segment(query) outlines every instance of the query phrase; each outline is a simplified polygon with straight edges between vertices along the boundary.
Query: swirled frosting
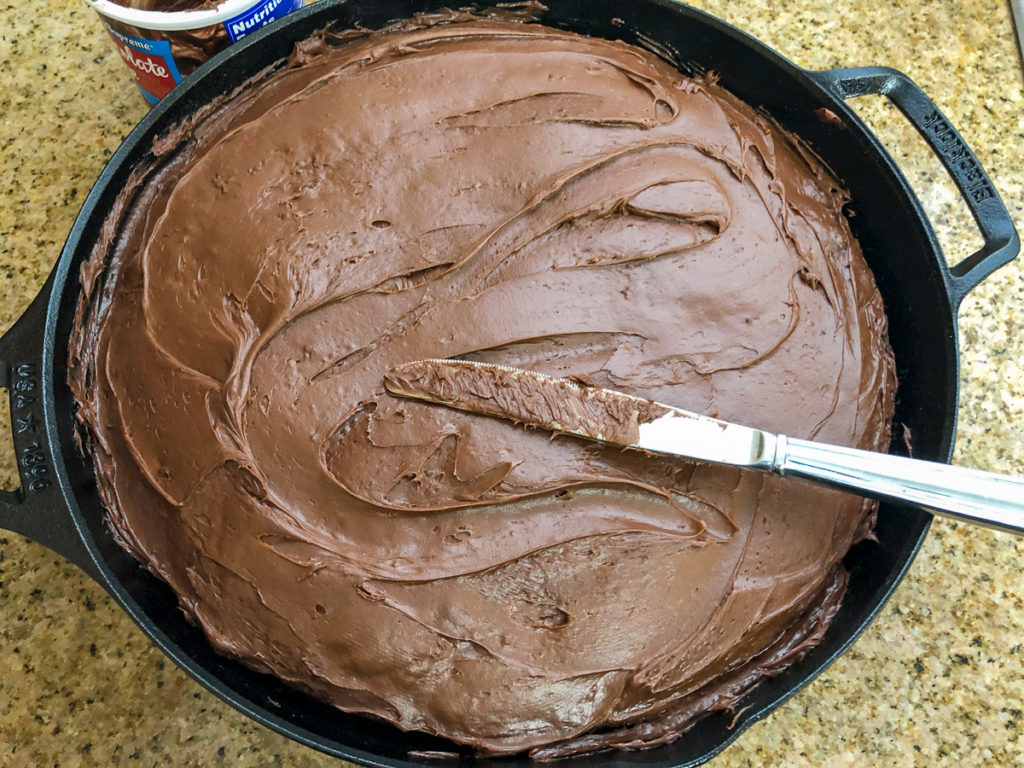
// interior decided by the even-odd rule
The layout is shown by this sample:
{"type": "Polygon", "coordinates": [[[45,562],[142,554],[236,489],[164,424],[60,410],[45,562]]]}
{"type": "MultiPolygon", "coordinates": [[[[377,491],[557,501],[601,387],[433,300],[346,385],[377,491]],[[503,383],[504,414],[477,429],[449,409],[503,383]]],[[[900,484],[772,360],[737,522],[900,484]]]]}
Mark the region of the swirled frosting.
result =
{"type": "Polygon", "coordinates": [[[414,23],[341,41],[324,34],[300,44],[291,60],[156,142],[154,167],[132,178],[82,275],[85,286],[71,378],[113,536],[173,588],[216,648],[336,705],[496,753],[530,750],[537,758],[617,746],[636,748],[671,740],[704,712],[730,707],[756,682],[788,665],[821,637],[840,601],[847,578],[840,562],[852,543],[870,533],[873,505],[857,497],[752,472],[632,454],[386,394],[381,377],[396,364],[429,357],[497,362],[584,381],[776,432],[872,449],[887,447],[895,383],[882,303],[842,211],[846,196],[826,169],[788,135],[708,79],[689,79],[646,50],[532,25],[455,16],[445,24],[414,23]]]}

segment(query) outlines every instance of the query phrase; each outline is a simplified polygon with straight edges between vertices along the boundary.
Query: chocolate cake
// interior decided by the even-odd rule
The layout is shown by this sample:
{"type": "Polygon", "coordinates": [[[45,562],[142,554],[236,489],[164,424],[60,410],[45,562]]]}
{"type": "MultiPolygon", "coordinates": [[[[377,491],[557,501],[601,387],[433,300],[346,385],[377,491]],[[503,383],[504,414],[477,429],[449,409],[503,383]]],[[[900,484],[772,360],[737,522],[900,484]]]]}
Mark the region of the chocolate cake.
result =
{"type": "Polygon", "coordinates": [[[843,555],[872,529],[874,504],[854,496],[754,472],[635,454],[386,394],[382,377],[404,361],[451,357],[500,363],[584,381],[772,431],[868,449],[886,449],[896,383],[882,302],[845,217],[842,186],[801,143],[708,78],[690,79],[647,50],[529,24],[448,14],[373,33],[323,34],[299,44],[290,62],[260,76],[156,142],[154,165],[132,178],[83,273],[83,298],[71,364],[85,441],[116,540],[175,589],[184,611],[217,649],[335,705],[493,753],[528,751],[538,759],[614,747],[635,749],[672,740],[706,712],[734,707],[751,687],[795,661],[823,635],[845,592],[843,555]]]}

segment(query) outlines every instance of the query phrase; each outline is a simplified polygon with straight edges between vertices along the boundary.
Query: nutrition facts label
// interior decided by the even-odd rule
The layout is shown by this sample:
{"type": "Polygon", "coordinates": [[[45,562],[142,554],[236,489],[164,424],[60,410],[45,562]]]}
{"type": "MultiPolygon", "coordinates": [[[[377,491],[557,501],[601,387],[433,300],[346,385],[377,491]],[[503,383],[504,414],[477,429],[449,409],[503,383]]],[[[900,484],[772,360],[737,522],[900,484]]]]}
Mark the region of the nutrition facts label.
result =
{"type": "Polygon", "coordinates": [[[224,22],[225,28],[230,39],[234,42],[266,25],[270,22],[302,7],[304,0],[262,0],[243,13],[224,22]]]}

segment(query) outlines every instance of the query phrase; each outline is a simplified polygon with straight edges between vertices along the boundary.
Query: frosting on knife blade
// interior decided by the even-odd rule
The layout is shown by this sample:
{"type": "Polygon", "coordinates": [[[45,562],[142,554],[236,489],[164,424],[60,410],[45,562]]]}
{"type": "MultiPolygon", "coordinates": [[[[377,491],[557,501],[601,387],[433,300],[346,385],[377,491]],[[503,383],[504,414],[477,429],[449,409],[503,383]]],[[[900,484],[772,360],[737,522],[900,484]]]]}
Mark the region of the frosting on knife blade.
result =
{"type": "Polygon", "coordinates": [[[588,385],[573,379],[561,379],[510,367],[453,360],[423,360],[396,366],[384,378],[386,388],[394,394],[434,401],[465,410],[501,417],[517,422],[624,446],[637,446],[640,436],[640,426],[671,413],[672,409],[655,402],[588,385]]]}

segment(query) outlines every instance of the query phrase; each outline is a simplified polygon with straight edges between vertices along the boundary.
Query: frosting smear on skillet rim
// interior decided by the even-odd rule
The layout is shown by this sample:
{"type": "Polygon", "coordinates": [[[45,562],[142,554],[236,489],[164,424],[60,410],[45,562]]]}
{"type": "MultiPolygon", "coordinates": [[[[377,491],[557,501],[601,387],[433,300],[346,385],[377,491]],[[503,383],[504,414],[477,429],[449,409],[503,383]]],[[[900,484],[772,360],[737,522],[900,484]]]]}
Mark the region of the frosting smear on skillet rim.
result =
{"type": "Polygon", "coordinates": [[[881,299],[842,212],[846,197],[827,170],[785,133],[709,80],[688,79],[648,51],[533,25],[453,14],[376,33],[315,37],[300,43],[287,65],[264,74],[155,143],[156,161],[128,183],[87,265],[70,381],[114,537],[171,587],[216,648],[336,705],[497,754],[527,750],[540,759],[612,747],[638,748],[672,740],[706,712],[732,708],[757,681],[786,667],[817,642],[840,604],[847,577],[840,561],[851,544],[871,534],[874,505],[856,497],[764,474],[632,454],[386,394],[381,377],[394,365],[420,358],[462,357],[564,375],[773,431],[870,449],[886,448],[896,382],[881,299]]]}

